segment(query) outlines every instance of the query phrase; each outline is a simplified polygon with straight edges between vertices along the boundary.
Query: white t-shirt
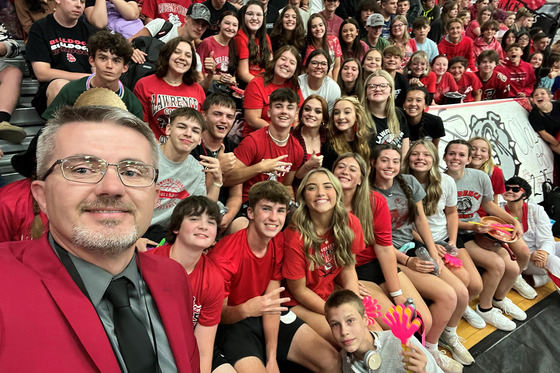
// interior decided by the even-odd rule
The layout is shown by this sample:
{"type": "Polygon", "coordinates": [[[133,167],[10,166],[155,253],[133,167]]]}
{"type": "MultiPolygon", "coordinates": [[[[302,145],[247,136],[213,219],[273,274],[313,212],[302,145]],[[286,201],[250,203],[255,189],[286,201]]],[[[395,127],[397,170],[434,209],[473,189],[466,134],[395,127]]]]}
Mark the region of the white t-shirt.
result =
{"type": "Polygon", "coordinates": [[[341,97],[341,90],[337,83],[331,78],[327,76],[325,77],[321,86],[318,90],[315,91],[310,89],[308,82],[308,74],[303,74],[298,77],[301,91],[303,96],[304,100],[309,96],[313,94],[321,96],[325,99],[328,105],[329,114],[331,113],[335,102],[337,98],[341,97]]]}
{"type": "Polygon", "coordinates": [[[436,213],[427,217],[428,223],[430,227],[434,241],[441,241],[448,238],[447,223],[446,216],[444,211],[445,207],[457,206],[457,191],[455,181],[448,174],[442,174],[441,189],[442,187],[442,195],[438,203],[436,213]]]}

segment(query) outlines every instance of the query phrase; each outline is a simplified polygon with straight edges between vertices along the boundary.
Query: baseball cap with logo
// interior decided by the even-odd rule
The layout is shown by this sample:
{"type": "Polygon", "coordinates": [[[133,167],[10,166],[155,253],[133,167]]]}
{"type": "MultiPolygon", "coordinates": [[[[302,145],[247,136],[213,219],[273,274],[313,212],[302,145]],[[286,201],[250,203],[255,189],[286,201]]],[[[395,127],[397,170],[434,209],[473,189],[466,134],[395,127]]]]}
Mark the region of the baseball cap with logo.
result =
{"type": "Polygon", "coordinates": [[[195,3],[190,6],[187,11],[187,15],[191,17],[193,19],[199,20],[203,20],[210,24],[210,19],[211,17],[209,9],[204,5],[200,3],[195,3]]]}
{"type": "Polygon", "coordinates": [[[372,13],[368,18],[366,24],[366,26],[374,27],[379,26],[383,26],[384,24],[384,19],[382,15],[378,13],[372,13]]]}

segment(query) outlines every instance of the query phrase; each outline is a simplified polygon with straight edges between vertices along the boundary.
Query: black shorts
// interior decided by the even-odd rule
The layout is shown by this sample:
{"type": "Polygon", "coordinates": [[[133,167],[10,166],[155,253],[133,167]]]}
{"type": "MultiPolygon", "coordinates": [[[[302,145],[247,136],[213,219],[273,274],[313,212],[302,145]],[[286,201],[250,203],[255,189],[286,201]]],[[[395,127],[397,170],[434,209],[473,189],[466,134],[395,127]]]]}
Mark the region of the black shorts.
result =
{"type": "Polygon", "coordinates": [[[458,248],[463,247],[464,249],[466,243],[475,239],[475,233],[471,232],[467,233],[459,233],[457,239],[457,245],[456,245],[458,248]],[[462,246],[459,246],[459,241],[462,241],[462,246]]]}
{"type": "Polygon", "coordinates": [[[223,364],[228,364],[229,362],[221,352],[215,342],[214,347],[212,363],[212,371],[213,371],[223,364]]]}
{"type": "Polygon", "coordinates": [[[36,109],[37,113],[41,116],[47,108],[47,98],[46,94],[48,86],[49,86],[52,81],[51,79],[51,81],[42,83],[40,83],[37,91],[35,95],[32,100],[32,106],[36,109]]]}
{"type": "MultiPolygon", "coordinates": [[[[359,280],[367,281],[372,282],[378,285],[385,283],[385,279],[378,259],[377,258],[363,265],[356,267],[356,270],[359,280]]],[[[401,272],[401,271],[397,266],[397,272],[401,272]]]]}
{"type": "MultiPolygon", "coordinates": [[[[250,317],[230,325],[219,325],[216,337],[216,345],[223,355],[232,366],[238,361],[246,357],[258,357],[266,366],[266,360],[265,339],[262,321],[262,317],[250,317]]],[[[305,323],[291,311],[282,312],[279,329],[277,353],[277,359],[279,362],[286,361],[293,338],[298,329],[305,323]]]]}

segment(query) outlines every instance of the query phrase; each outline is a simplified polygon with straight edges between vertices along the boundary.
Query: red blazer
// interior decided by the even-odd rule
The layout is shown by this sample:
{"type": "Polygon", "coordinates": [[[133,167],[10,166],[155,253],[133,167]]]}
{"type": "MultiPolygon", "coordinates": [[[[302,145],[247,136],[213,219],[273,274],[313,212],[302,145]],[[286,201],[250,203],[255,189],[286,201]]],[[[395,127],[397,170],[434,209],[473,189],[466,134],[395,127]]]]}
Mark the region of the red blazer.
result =
{"type": "MultiPolygon", "coordinates": [[[[48,243],[46,234],[40,240],[4,243],[0,244],[0,360],[0,372],[88,372],[119,373],[120,369],[102,324],[93,306],[76,285],[48,243]]],[[[199,372],[199,353],[192,327],[192,293],[183,269],[178,263],[166,258],[140,253],[142,273],[160,314],[178,370],[185,373],[199,372]]]]}

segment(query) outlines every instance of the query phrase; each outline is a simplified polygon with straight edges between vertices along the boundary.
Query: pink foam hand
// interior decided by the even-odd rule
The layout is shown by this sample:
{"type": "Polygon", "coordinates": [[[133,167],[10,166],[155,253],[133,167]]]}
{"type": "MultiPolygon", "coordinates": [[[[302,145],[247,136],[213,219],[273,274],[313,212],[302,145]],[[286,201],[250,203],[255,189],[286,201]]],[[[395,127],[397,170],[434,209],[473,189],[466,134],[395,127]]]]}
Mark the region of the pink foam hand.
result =
{"type": "Polygon", "coordinates": [[[445,263],[446,263],[453,267],[460,268],[464,265],[463,264],[462,260],[449,254],[450,253],[446,253],[444,257],[445,263]]]}
{"type": "Polygon", "coordinates": [[[381,308],[381,306],[377,304],[377,300],[376,299],[372,299],[371,296],[367,296],[363,298],[363,304],[365,308],[366,315],[368,319],[368,326],[373,325],[375,322],[375,318],[379,317],[381,315],[380,312],[378,312],[381,308]]]}
{"type": "Polygon", "coordinates": [[[395,337],[399,339],[404,345],[408,340],[420,327],[420,320],[417,318],[410,322],[414,310],[408,306],[405,308],[403,304],[392,307],[386,314],[383,320],[390,328],[395,337]]]}

